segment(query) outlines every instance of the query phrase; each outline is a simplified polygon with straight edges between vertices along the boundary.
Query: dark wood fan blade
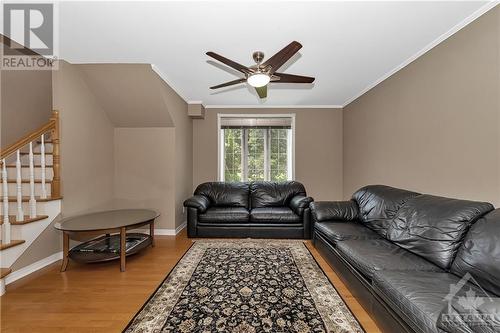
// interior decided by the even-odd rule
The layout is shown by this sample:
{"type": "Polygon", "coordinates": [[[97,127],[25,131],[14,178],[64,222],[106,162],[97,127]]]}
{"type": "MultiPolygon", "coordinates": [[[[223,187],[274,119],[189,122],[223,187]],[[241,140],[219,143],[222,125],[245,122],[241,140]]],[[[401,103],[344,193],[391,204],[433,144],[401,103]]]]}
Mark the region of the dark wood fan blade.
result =
{"type": "Polygon", "coordinates": [[[246,82],[246,79],[244,78],[240,78],[242,79],[239,79],[231,81],[214,86],[210,87],[210,89],[216,89],[233,85],[241,83],[246,82]]]}
{"type": "Polygon", "coordinates": [[[275,71],[274,75],[279,77],[279,80],[273,81],[271,82],[280,83],[310,83],[314,82],[315,78],[313,77],[303,76],[290,74],[280,73],[276,73],[275,71]]]}
{"type": "Polygon", "coordinates": [[[271,66],[270,75],[276,71],[287,61],[297,52],[302,48],[302,45],[295,40],[285,47],[262,64],[265,66],[271,66]]]}
{"type": "Polygon", "coordinates": [[[256,91],[261,99],[267,97],[267,84],[266,86],[260,87],[255,87],[256,91]]]}
{"type": "Polygon", "coordinates": [[[206,56],[207,55],[227,65],[228,66],[233,68],[241,72],[246,74],[251,73],[251,70],[247,67],[233,61],[213,52],[206,52],[206,56]]]}

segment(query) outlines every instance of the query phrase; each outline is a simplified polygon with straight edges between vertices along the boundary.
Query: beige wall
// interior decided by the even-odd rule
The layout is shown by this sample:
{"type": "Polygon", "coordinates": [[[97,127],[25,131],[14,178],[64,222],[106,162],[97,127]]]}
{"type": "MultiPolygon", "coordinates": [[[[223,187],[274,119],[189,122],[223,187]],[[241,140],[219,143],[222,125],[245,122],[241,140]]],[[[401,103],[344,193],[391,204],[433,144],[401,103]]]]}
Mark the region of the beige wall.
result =
{"type": "MultiPolygon", "coordinates": [[[[0,147],[4,148],[14,143],[25,135],[48,122],[51,115],[52,107],[52,72],[47,70],[0,70],[0,147]]],[[[0,43],[10,45],[11,43],[20,47],[17,43],[0,34],[0,43]]],[[[17,49],[18,55],[26,54],[25,49],[17,49]]],[[[35,57],[39,56],[29,49],[28,53],[35,57]]]]}
{"type": "Polygon", "coordinates": [[[60,234],[54,230],[54,225],[57,221],[57,217],[37,238],[26,250],[13,264],[10,268],[15,271],[29,265],[46,258],[51,255],[56,253],[62,250],[62,238],[60,234]]]}
{"type": "Polygon", "coordinates": [[[84,73],[87,84],[115,127],[173,127],[173,122],[164,102],[162,94],[160,92],[160,80],[149,64],[118,64],[107,63],[103,64],[80,64],[76,66],[84,73]]]}
{"type": "Polygon", "coordinates": [[[307,193],[317,200],[329,200],[342,199],[342,109],[334,109],[308,108],[278,109],[271,108],[267,109],[207,109],[205,119],[193,119],[193,187],[203,182],[217,180],[217,113],[242,114],[261,114],[265,113],[286,114],[294,113],[296,117],[295,140],[295,178],[306,186],[307,193]]]}
{"type": "Polygon", "coordinates": [[[175,189],[174,185],[175,169],[174,157],[175,149],[175,134],[173,128],[115,128],[114,133],[114,185],[115,207],[120,208],[153,208],[159,211],[161,215],[156,224],[157,229],[175,229],[175,189]]]}
{"type": "Polygon", "coordinates": [[[462,30],[349,105],[344,110],[344,197],[349,197],[357,189],[365,184],[381,183],[434,194],[489,201],[500,206],[500,121],[499,85],[500,9],[497,7],[462,30]]]}
{"type": "Polygon", "coordinates": [[[47,70],[36,71],[28,70],[9,70],[5,71],[1,71],[0,77],[1,95],[1,147],[4,148],[14,143],[22,137],[27,134],[48,122],[51,115],[52,107],[52,72],[47,70]]]}
{"type": "Polygon", "coordinates": [[[158,128],[144,127],[142,122],[132,123],[142,127],[126,128],[115,128],[115,167],[114,188],[115,206],[120,207],[148,207],[157,209],[162,213],[157,223],[157,229],[176,229],[186,221],[186,216],[183,211],[183,201],[191,195],[192,187],[193,166],[192,121],[187,114],[187,103],[178,95],[159,77],[149,69],[149,74],[153,76],[147,80],[151,84],[141,89],[148,89],[156,93],[163,104],[163,110],[172,122],[172,126],[158,128]]]}
{"type": "Polygon", "coordinates": [[[68,215],[109,206],[112,201],[113,193],[113,177],[114,169],[113,150],[114,128],[105,113],[88,87],[80,70],[74,65],[61,61],[59,70],[54,73],[54,107],[60,111],[61,125],[61,170],[62,192],[64,199],[62,203],[62,211],[64,215],[68,215]]]}
{"type": "Polygon", "coordinates": [[[83,75],[86,84],[114,128],[114,148],[113,203],[117,208],[132,207],[148,207],[158,209],[162,214],[157,225],[157,229],[173,229],[181,225],[185,220],[181,204],[192,187],[192,121],[187,115],[187,103],[179,96],[146,64],[80,64],[75,66],[83,75]]]}
{"type": "Polygon", "coordinates": [[[174,154],[169,157],[175,164],[175,226],[176,228],[186,222],[186,215],[183,209],[183,201],[192,195],[193,177],[193,120],[188,115],[187,108],[187,104],[177,93],[158,77],[160,81],[160,85],[163,98],[174,124],[175,142],[175,149],[174,154]]]}

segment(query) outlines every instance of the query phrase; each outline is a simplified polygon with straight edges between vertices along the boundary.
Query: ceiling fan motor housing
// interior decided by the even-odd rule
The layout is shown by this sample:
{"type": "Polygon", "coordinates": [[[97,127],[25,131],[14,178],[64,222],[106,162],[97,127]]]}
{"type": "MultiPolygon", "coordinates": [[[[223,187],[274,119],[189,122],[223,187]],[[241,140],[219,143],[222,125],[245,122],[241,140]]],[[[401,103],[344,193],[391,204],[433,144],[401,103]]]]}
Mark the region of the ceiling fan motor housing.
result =
{"type": "Polygon", "coordinates": [[[261,63],[264,58],[264,53],[260,51],[255,51],[253,54],[253,58],[256,63],[259,64],[261,63]]]}

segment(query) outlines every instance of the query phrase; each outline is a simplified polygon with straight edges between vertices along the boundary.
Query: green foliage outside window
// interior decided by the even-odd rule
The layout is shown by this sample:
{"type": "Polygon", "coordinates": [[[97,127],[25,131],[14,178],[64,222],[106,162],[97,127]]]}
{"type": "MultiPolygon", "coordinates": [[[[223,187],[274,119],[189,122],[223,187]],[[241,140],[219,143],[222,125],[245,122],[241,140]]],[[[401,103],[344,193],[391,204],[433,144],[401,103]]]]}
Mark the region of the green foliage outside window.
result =
{"type": "Polygon", "coordinates": [[[287,158],[288,134],[288,129],[270,129],[270,180],[275,181],[286,181],[288,178],[287,172],[288,168],[287,158]]]}
{"type": "Polygon", "coordinates": [[[264,155],[264,143],[265,129],[256,129],[248,128],[247,131],[248,135],[248,139],[247,166],[247,181],[261,181],[265,180],[264,160],[265,156],[264,155]]]}
{"type": "Polygon", "coordinates": [[[225,175],[225,181],[242,181],[242,137],[243,129],[224,129],[224,147],[225,175]]]}
{"type": "Polygon", "coordinates": [[[227,128],[223,130],[224,132],[224,171],[225,181],[258,181],[262,180],[283,181],[288,180],[288,132],[291,129],[281,128],[249,128],[243,129],[227,128]],[[268,170],[265,169],[265,161],[267,157],[268,170]],[[246,153],[245,151],[244,139],[246,142],[246,153]],[[246,166],[242,165],[246,160],[246,166]],[[267,141],[267,149],[265,146],[267,141]]]}

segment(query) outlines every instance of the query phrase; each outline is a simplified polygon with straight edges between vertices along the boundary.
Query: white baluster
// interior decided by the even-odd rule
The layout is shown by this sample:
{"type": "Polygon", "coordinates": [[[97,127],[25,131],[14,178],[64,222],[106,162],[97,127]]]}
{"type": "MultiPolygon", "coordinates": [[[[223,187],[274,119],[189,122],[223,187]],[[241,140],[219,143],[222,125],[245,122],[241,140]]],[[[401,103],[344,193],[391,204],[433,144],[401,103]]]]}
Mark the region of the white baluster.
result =
{"type": "Polygon", "coordinates": [[[2,236],[2,243],[6,244],[11,242],[11,228],[9,216],[8,187],[7,180],[7,176],[6,163],[4,158],[2,161],[2,176],[3,208],[3,213],[2,236]]]}
{"type": "Polygon", "coordinates": [[[17,208],[16,221],[23,221],[24,219],[24,215],[22,203],[22,180],[21,165],[20,152],[21,151],[17,150],[16,169],[16,180],[17,202],[17,208]]]}
{"type": "Polygon", "coordinates": [[[30,142],[29,147],[29,166],[30,188],[30,195],[29,204],[30,214],[30,218],[35,218],[37,214],[36,211],[35,189],[34,180],[34,165],[33,150],[33,146],[32,142],[30,142]]]}
{"type": "Polygon", "coordinates": [[[41,191],[41,196],[42,200],[47,198],[46,184],[46,174],[45,167],[46,169],[45,155],[45,151],[44,134],[42,134],[41,139],[41,184],[42,188],[41,191]]]}

